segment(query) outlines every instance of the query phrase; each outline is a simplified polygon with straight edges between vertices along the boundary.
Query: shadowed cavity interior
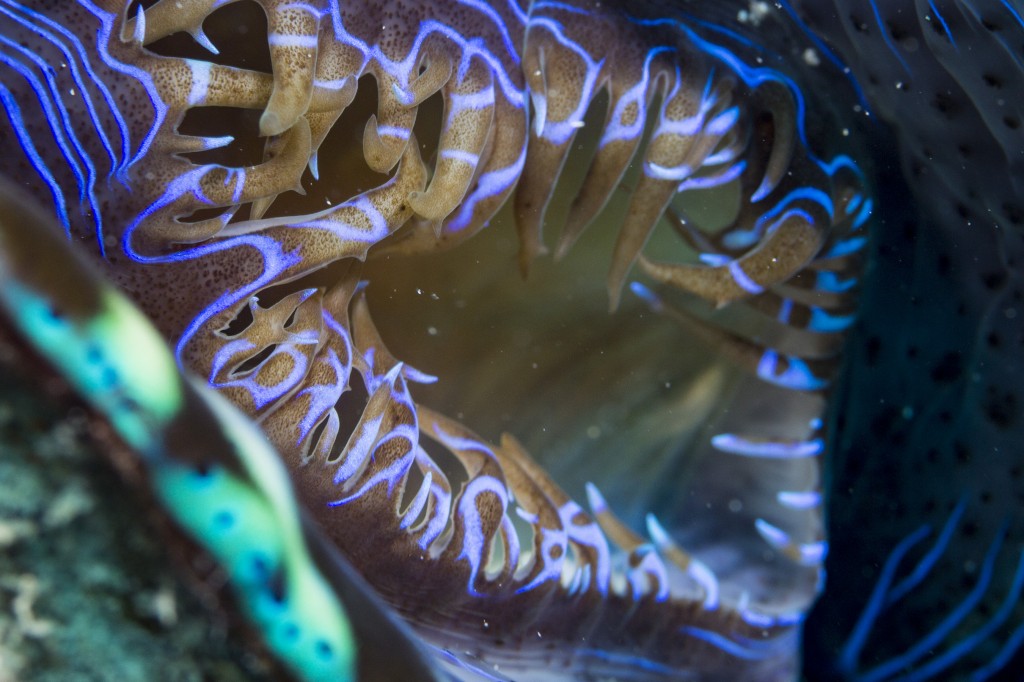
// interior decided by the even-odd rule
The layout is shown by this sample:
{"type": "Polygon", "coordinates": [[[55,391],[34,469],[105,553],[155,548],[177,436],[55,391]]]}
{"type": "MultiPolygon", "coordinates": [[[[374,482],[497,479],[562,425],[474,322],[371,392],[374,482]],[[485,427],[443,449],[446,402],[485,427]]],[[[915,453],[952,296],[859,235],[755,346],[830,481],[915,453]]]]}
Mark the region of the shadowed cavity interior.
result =
{"type": "MultiPolygon", "coordinates": [[[[517,243],[508,206],[482,235],[450,252],[417,256],[371,255],[362,277],[367,280],[370,308],[385,342],[396,357],[440,378],[436,384],[415,387],[413,399],[464,422],[493,443],[504,432],[514,433],[573,498],[585,499],[584,484],[591,481],[606,494],[614,510],[636,530],[642,530],[646,513],[654,513],[689,549],[709,548],[708,560],[729,586],[728,575],[763,553],[762,541],[751,529],[769,506],[780,522],[773,498],[774,490],[814,485],[814,472],[789,466],[780,482],[778,468],[744,461],[713,451],[709,444],[715,433],[749,430],[787,438],[806,430],[805,415],[817,413],[817,398],[766,386],[735,368],[682,325],[652,312],[639,298],[628,296],[610,315],[604,278],[627,201],[614,201],[562,262],[540,258],[525,281],[513,266],[517,243]]],[[[285,193],[270,206],[265,217],[309,214],[341,202],[388,179],[368,167],[362,155],[362,128],[377,108],[377,82],[364,75],[355,99],[332,129],[318,154],[319,182],[308,169],[302,179],[304,194],[285,193]]],[[[265,16],[256,3],[243,2],[212,14],[203,27],[212,42],[232,47],[215,56],[203,53],[185,34],[175,34],[148,47],[153,51],[269,71],[265,16]]],[[[179,130],[185,134],[214,136],[230,133],[236,138],[229,147],[190,155],[193,161],[237,166],[261,162],[265,141],[258,136],[258,110],[192,108],[179,130]]],[[[583,135],[567,164],[549,216],[548,227],[557,227],[581,178],[597,139],[583,135]]],[[[735,213],[735,183],[713,192],[691,192],[684,211],[713,223],[735,213]]],[[[435,159],[444,103],[436,94],[420,106],[414,131],[429,169],[435,159]]],[[[694,257],[664,219],[645,250],[661,259],[694,257]]],[[[310,286],[329,286],[343,263],[259,295],[261,306],[269,306],[289,293],[310,286]]],[[[599,130],[607,99],[600,96],[590,109],[585,131],[599,130]]],[[[769,583],[760,585],[766,592],[789,580],[785,566],[777,566],[769,583]]],[[[713,318],[716,313],[691,301],[683,304],[713,318]]],[[[743,328],[744,320],[726,312],[718,316],[743,328]]],[[[249,218],[248,206],[241,208],[233,222],[249,218]]],[[[201,209],[193,219],[210,217],[201,209]]]]}
{"type": "MultiPolygon", "coordinates": [[[[541,258],[524,281],[514,265],[517,246],[508,209],[500,214],[486,233],[454,251],[426,256],[385,256],[370,261],[365,272],[368,298],[375,322],[390,351],[418,369],[439,377],[437,383],[415,387],[413,398],[468,425],[492,443],[504,432],[512,433],[572,497],[585,500],[585,483],[593,483],[604,493],[614,511],[637,531],[643,531],[645,515],[652,512],[688,548],[706,548],[712,567],[726,577],[751,557],[763,554],[762,540],[751,532],[755,519],[775,500],[759,499],[759,490],[799,489],[813,482],[813,470],[787,471],[780,481],[778,467],[756,466],[713,450],[709,442],[717,433],[759,429],[785,437],[808,427],[791,416],[807,414],[820,399],[763,386],[677,322],[653,312],[638,298],[629,296],[610,314],[603,275],[618,224],[614,205],[561,262],[541,258]]],[[[788,580],[786,566],[778,565],[776,589],[788,580]]]]}
{"type": "MultiPolygon", "coordinates": [[[[573,497],[584,499],[584,482],[594,482],[609,498],[615,510],[639,530],[648,511],[674,526],[694,525],[693,501],[718,497],[693,483],[710,438],[738,416],[765,422],[782,421],[791,395],[750,405],[735,404],[750,380],[682,326],[652,312],[640,299],[627,295],[617,310],[610,314],[604,277],[636,172],[633,168],[608,207],[563,260],[539,259],[525,280],[515,268],[516,242],[511,205],[507,205],[483,234],[453,251],[416,256],[371,255],[363,274],[374,319],[389,349],[400,359],[441,379],[435,384],[417,387],[414,398],[467,424],[493,443],[503,431],[514,433],[573,497]]],[[[281,194],[265,213],[267,217],[308,214],[346,200],[388,179],[368,168],[362,153],[362,128],[377,108],[377,82],[367,75],[360,80],[356,98],[333,127],[318,155],[320,182],[307,170],[303,177],[303,194],[281,194]]],[[[215,57],[202,52],[186,34],[175,34],[148,47],[159,54],[197,58],[270,72],[264,12],[256,3],[241,2],[210,15],[203,27],[213,44],[232,46],[215,57]]],[[[214,137],[230,133],[236,140],[224,148],[189,155],[193,161],[238,166],[262,162],[265,140],[258,135],[258,110],[200,107],[190,110],[180,128],[181,133],[214,137]]],[[[546,225],[556,233],[594,149],[608,98],[601,96],[589,108],[587,124],[559,182],[546,225]]],[[[702,216],[712,225],[735,213],[735,185],[714,191],[695,192],[676,202],[691,216],[702,216]]],[[[414,132],[429,167],[435,158],[444,107],[439,94],[420,105],[414,132]]],[[[694,257],[664,219],[645,250],[663,259],[694,257]]],[[[260,294],[260,305],[268,306],[302,287],[332,285],[342,264],[260,294]]],[[[730,508],[737,514],[748,492],[737,491],[730,508]]],[[[232,222],[249,217],[245,205],[232,222]]],[[[249,309],[242,309],[239,324],[245,324],[249,309]]]]}
{"type": "MultiPolygon", "coordinates": [[[[821,412],[821,398],[766,385],[720,354],[690,326],[654,312],[639,297],[626,295],[616,310],[610,313],[605,275],[637,171],[633,167],[601,215],[563,259],[539,258],[524,279],[516,266],[518,244],[511,201],[479,236],[452,250],[419,255],[390,254],[389,245],[402,242],[403,230],[371,252],[361,271],[373,320],[392,355],[440,380],[412,387],[414,401],[454,418],[495,444],[503,433],[512,433],[574,499],[586,499],[585,485],[593,482],[628,526],[643,534],[647,514],[654,514],[680,543],[708,562],[722,582],[723,598],[739,600],[741,593],[775,603],[787,603],[787,590],[798,601],[806,578],[769,553],[754,529],[755,520],[771,514],[773,521],[795,529],[807,522],[797,514],[780,518],[775,491],[816,485],[815,465],[781,467],[717,452],[710,444],[715,434],[750,431],[791,439],[807,431],[807,415],[821,412]]],[[[319,153],[319,180],[307,171],[303,178],[304,194],[283,194],[269,207],[266,216],[308,214],[343,201],[388,179],[368,168],[362,155],[361,130],[376,107],[377,84],[372,77],[363,77],[356,98],[332,130],[319,153]]],[[[546,227],[556,235],[594,149],[607,99],[600,97],[590,108],[585,127],[555,190],[546,227]]],[[[676,200],[677,207],[708,230],[732,219],[736,211],[736,189],[734,185],[690,194],[676,200]]],[[[259,294],[260,305],[266,308],[294,292],[310,287],[329,288],[354,265],[344,260],[294,282],[272,287],[259,294]]],[[[420,106],[414,132],[429,168],[435,157],[444,104],[436,95],[420,106]]],[[[694,256],[665,217],[644,249],[662,260],[692,261],[694,256]]],[[[756,316],[716,310],[698,301],[677,296],[676,303],[700,317],[759,336],[756,316]]],[[[357,380],[338,405],[342,422],[334,457],[355,428],[367,395],[357,380]]],[[[192,115],[186,122],[191,133],[218,134],[211,128],[256,117],[236,110],[192,115]]],[[[227,152],[235,164],[258,139],[251,121],[252,140],[239,135],[227,152]]],[[[455,467],[444,470],[455,487],[465,475],[455,467]]],[[[252,319],[245,307],[233,324],[240,329],[252,319]]],[[[246,218],[245,207],[234,220],[246,218]]]]}

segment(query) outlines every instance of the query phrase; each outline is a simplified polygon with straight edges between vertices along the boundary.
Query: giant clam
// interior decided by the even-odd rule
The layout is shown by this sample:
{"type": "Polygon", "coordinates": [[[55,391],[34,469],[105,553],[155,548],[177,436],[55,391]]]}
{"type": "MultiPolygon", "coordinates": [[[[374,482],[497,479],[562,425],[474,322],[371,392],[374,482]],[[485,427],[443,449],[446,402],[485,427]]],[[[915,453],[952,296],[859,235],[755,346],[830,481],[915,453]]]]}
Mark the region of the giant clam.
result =
{"type": "Polygon", "coordinates": [[[429,642],[459,652],[458,665],[571,675],[672,676],[686,669],[704,679],[785,679],[795,674],[799,625],[818,588],[824,550],[820,490],[824,400],[843,330],[850,325],[870,200],[833,120],[796,85],[785,59],[715,25],[723,10],[707,7],[703,19],[651,2],[619,9],[604,3],[378,4],[166,2],[73,4],[40,12],[19,3],[3,4],[7,176],[33,179],[29,192],[48,204],[73,240],[140,304],[174,346],[180,363],[204,377],[259,423],[289,464],[303,500],[342,550],[429,642]],[[508,311],[525,300],[492,283],[495,257],[478,244],[500,230],[499,221],[477,237],[508,198],[518,230],[520,268],[549,305],[568,283],[533,262],[545,250],[541,231],[556,184],[567,207],[557,251],[576,280],[599,258],[612,261],[606,284],[615,315],[599,319],[591,292],[579,289],[531,329],[508,311]],[[387,299],[420,296],[450,300],[450,311],[425,323],[387,299]],[[581,233],[621,187],[629,188],[622,225],[581,233]],[[561,490],[505,429],[514,430],[590,512],[561,490]],[[257,4],[266,15],[266,38],[236,47],[237,30],[262,31],[257,4]],[[690,346],[716,346],[719,360],[698,359],[690,346]],[[726,217],[710,218],[701,205],[712,195],[726,217]],[[603,413],[592,394],[614,394],[603,413]],[[503,356],[531,356],[523,365],[496,361],[503,356]],[[547,345],[570,326],[569,340],[547,345]]]}

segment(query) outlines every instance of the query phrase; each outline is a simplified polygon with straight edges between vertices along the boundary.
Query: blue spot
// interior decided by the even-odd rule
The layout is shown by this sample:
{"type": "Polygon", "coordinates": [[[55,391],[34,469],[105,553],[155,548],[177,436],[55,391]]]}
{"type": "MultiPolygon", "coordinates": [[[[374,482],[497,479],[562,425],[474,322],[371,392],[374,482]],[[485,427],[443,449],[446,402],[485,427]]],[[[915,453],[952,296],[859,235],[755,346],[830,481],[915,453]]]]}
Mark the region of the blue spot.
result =
{"type": "Polygon", "coordinates": [[[204,487],[212,484],[213,479],[212,474],[212,470],[204,464],[199,464],[192,472],[191,477],[193,485],[204,487]]]}
{"type": "Polygon", "coordinates": [[[251,573],[254,578],[264,581],[269,579],[270,575],[270,563],[266,556],[260,552],[253,552],[250,557],[249,562],[251,569],[251,573]]]}
{"type": "Polygon", "coordinates": [[[119,384],[119,374],[111,367],[108,366],[103,369],[101,380],[104,387],[108,389],[115,387],[119,384]]]}
{"type": "Polygon", "coordinates": [[[85,356],[87,361],[91,364],[101,364],[103,361],[103,356],[101,348],[95,344],[89,344],[87,347],[85,356]]]}
{"type": "Polygon", "coordinates": [[[216,530],[223,532],[229,530],[234,526],[236,519],[234,514],[231,511],[223,510],[216,513],[213,518],[213,523],[216,530]]]}
{"type": "Polygon", "coordinates": [[[314,646],[315,653],[317,657],[324,661],[329,661],[333,659],[334,655],[333,647],[327,642],[323,640],[317,640],[314,646]]]}

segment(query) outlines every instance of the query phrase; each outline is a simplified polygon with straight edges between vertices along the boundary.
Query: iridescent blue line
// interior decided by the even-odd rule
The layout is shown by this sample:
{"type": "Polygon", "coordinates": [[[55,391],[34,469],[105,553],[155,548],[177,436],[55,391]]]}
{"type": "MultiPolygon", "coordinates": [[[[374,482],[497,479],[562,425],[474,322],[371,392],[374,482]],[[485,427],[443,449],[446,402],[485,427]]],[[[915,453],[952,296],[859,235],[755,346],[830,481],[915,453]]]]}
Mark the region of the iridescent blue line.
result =
{"type": "Polygon", "coordinates": [[[958,49],[952,33],[945,19],[940,12],[934,2],[934,0],[928,0],[928,3],[933,15],[939,23],[954,49],[958,49]]]}
{"type": "MultiPolygon", "coordinates": [[[[969,10],[976,24],[975,30],[980,31],[984,30],[990,37],[996,40],[1003,46],[1006,56],[1013,60],[1019,68],[1024,68],[1024,56],[1022,56],[1018,45],[1011,41],[1017,37],[1007,39],[1006,32],[997,29],[989,31],[988,27],[985,27],[986,19],[976,7],[972,4],[971,0],[958,0],[959,5],[969,10]]],[[[1015,21],[1018,18],[1014,16],[1015,21]]]]}
{"type": "MultiPolygon", "coordinates": [[[[997,612],[980,628],[966,637],[944,653],[906,677],[906,682],[923,682],[944,671],[991,637],[994,632],[1003,624],[1013,611],[1024,586],[1024,553],[1022,553],[1008,594],[997,612]]],[[[987,672],[983,672],[986,668],[976,671],[970,680],[983,680],[1000,669],[1005,662],[987,672]]]]}
{"type": "Polygon", "coordinates": [[[1024,27],[1024,20],[1021,15],[1020,12],[1009,3],[1008,0],[999,0],[1003,6],[1011,15],[1019,26],[1024,27]]]}
{"type": "Polygon", "coordinates": [[[65,200],[62,190],[32,142],[32,138],[25,127],[21,111],[11,92],[0,83],[0,98],[20,144],[33,166],[50,189],[58,215],[67,237],[71,239],[70,223],[65,200]]]}
{"type": "Polygon", "coordinates": [[[889,588],[901,561],[910,549],[925,538],[930,532],[930,527],[926,525],[919,528],[899,542],[887,558],[877,582],[869,598],[866,606],[847,641],[844,645],[837,661],[839,670],[849,678],[855,674],[859,657],[864,645],[877,618],[885,606],[889,588]]]}
{"type": "MultiPolygon", "coordinates": [[[[769,67],[752,67],[743,62],[737,55],[727,48],[704,39],[689,27],[675,19],[643,19],[630,17],[630,21],[645,26],[671,25],[684,33],[689,41],[703,51],[723,62],[752,89],[765,82],[777,82],[785,86],[791,93],[796,104],[797,131],[801,141],[811,154],[806,138],[805,123],[805,113],[806,105],[802,93],[787,76],[769,67]]],[[[824,163],[812,155],[811,157],[820,165],[824,163]]]]}
{"type": "MultiPolygon", "coordinates": [[[[544,26],[558,42],[576,53],[586,63],[586,72],[585,81],[581,89],[584,95],[580,100],[578,106],[565,121],[560,121],[553,125],[546,118],[546,103],[543,107],[543,112],[537,111],[535,123],[535,132],[538,136],[542,135],[553,144],[560,145],[567,141],[577,132],[590,104],[590,95],[594,92],[596,79],[604,63],[604,59],[595,61],[582,47],[565,36],[561,23],[549,18],[531,19],[531,27],[544,26]]],[[[546,93],[530,92],[535,99],[535,109],[539,109],[537,97],[546,97],[546,93]]]]}
{"type": "MultiPolygon", "coordinates": [[[[97,241],[101,256],[105,257],[105,246],[103,242],[102,222],[94,193],[97,175],[93,160],[76,135],[69,114],[61,99],[60,89],[57,84],[52,67],[32,51],[0,35],[0,44],[8,47],[31,61],[45,77],[49,97],[44,93],[42,84],[28,68],[22,68],[21,63],[15,60],[7,61],[4,53],[0,53],[0,60],[11,66],[27,80],[35,92],[40,105],[44,108],[50,128],[58,145],[78,183],[79,189],[79,202],[87,201],[96,227],[97,241]],[[69,143],[74,149],[74,156],[68,147],[69,143]],[[83,175],[82,164],[85,170],[83,175]]],[[[86,92],[81,95],[86,98],[86,92]]]]}
{"type": "Polygon", "coordinates": [[[891,675],[912,665],[928,654],[932,650],[975,608],[987,589],[991,580],[995,562],[1005,536],[1005,527],[999,533],[989,549],[978,576],[975,586],[953,611],[946,616],[932,631],[904,653],[873,669],[861,678],[861,682],[879,682],[891,675]]]}
{"type": "Polygon", "coordinates": [[[127,126],[108,89],[103,81],[93,69],[84,48],[78,39],[66,29],[45,16],[20,5],[13,5],[7,0],[1,0],[6,4],[30,16],[39,23],[31,23],[17,15],[13,10],[0,7],[0,12],[50,41],[64,56],[87,109],[94,128],[111,162],[111,175],[118,170],[117,156],[101,122],[90,92],[90,87],[95,87],[104,98],[109,112],[114,119],[121,133],[122,159],[127,159],[129,152],[127,126]],[[77,61],[67,46],[52,33],[43,28],[42,25],[50,27],[62,36],[74,47],[78,57],[89,76],[88,82],[83,77],[77,61]]]}
{"type": "Polygon", "coordinates": [[[966,507],[966,502],[962,499],[950,515],[932,548],[928,551],[909,575],[889,591],[886,601],[886,605],[894,603],[910,592],[928,575],[948,546],[954,531],[966,507]]]}
{"type": "Polygon", "coordinates": [[[871,111],[868,101],[857,79],[853,76],[852,71],[828,45],[813,31],[807,25],[799,16],[788,0],[776,0],[798,26],[802,32],[825,57],[831,63],[844,75],[854,89],[860,105],[866,113],[871,111]]]}
{"type": "Polygon", "coordinates": [[[893,42],[890,33],[881,16],[877,3],[873,0],[869,0],[875,20],[880,32],[882,38],[889,49],[894,55],[909,76],[913,73],[893,42]]]}
{"type": "Polygon", "coordinates": [[[513,41],[508,29],[503,20],[493,8],[480,0],[456,0],[461,4],[472,8],[488,17],[500,33],[506,50],[510,56],[514,59],[516,64],[519,64],[518,48],[513,41]]]}
{"type": "Polygon", "coordinates": [[[193,185],[195,179],[207,171],[209,167],[198,167],[195,171],[172,182],[165,193],[137,216],[124,232],[121,245],[124,253],[136,262],[145,263],[179,262],[201,258],[217,252],[243,247],[254,248],[261,256],[264,263],[260,276],[240,289],[225,291],[190,322],[175,346],[175,356],[180,365],[185,346],[206,322],[217,314],[246,299],[271,282],[290,267],[302,261],[297,252],[285,253],[278,241],[268,237],[246,235],[161,256],[146,256],[137,252],[132,245],[133,233],[149,218],[161,210],[166,208],[186,192],[197,189],[193,185]]]}
{"type": "Polygon", "coordinates": [[[712,645],[734,657],[746,660],[762,660],[774,654],[773,650],[767,647],[761,648],[747,647],[716,632],[692,626],[681,627],[681,632],[712,645]]]}
{"type": "Polygon", "coordinates": [[[87,181],[76,159],[76,152],[88,160],[87,156],[80,146],[80,142],[72,134],[70,143],[68,137],[70,125],[67,112],[58,100],[55,102],[50,95],[60,98],[51,73],[47,73],[48,65],[41,61],[35,54],[0,35],[0,44],[12,49],[31,59],[44,72],[47,82],[47,88],[26,65],[4,52],[0,51],[0,63],[4,63],[22,76],[33,89],[37,101],[44,110],[47,122],[53,137],[76,179],[79,187],[79,200],[84,200],[87,181]]]}
{"type": "MultiPolygon", "coordinates": [[[[141,83],[146,91],[154,110],[154,121],[131,160],[121,166],[126,169],[134,165],[148,152],[166,117],[167,108],[157,93],[157,89],[149,73],[142,68],[123,63],[113,58],[107,46],[111,38],[115,16],[100,9],[90,0],[77,0],[80,4],[100,20],[101,24],[97,37],[97,49],[103,62],[114,70],[131,77],[141,83]]],[[[125,129],[125,140],[129,139],[125,129]]]]}
{"type": "Polygon", "coordinates": [[[633,670],[637,669],[660,675],[672,677],[677,677],[680,671],[676,668],[668,667],[646,658],[597,649],[578,649],[577,654],[582,657],[587,657],[613,664],[617,667],[621,666],[633,670]]]}
{"type": "Polygon", "coordinates": [[[988,664],[974,672],[970,678],[970,682],[983,682],[1004,668],[1010,659],[1024,642],[1024,624],[1021,624],[1011,635],[997,654],[990,660],[988,664]]]}
{"type": "MultiPolygon", "coordinates": [[[[505,96],[511,104],[517,108],[521,108],[525,104],[524,93],[513,84],[504,67],[491,52],[482,49],[476,41],[466,39],[461,33],[442,23],[432,20],[422,22],[415,40],[409,51],[409,56],[402,62],[394,62],[378,47],[372,47],[345,30],[342,19],[340,7],[337,2],[332,2],[331,13],[335,36],[338,41],[359,50],[366,60],[373,59],[400,81],[402,76],[408,81],[423,41],[433,33],[439,33],[457,45],[467,53],[467,57],[478,56],[488,64],[492,73],[500,85],[505,96]]],[[[515,64],[519,64],[518,52],[513,51],[512,56],[515,64]]]]}
{"type": "Polygon", "coordinates": [[[449,218],[446,224],[446,229],[452,233],[459,232],[470,224],[476,205],[481,201],[490,197],[496,196],[514,184],[519,177],[525,164],[526,149],[524,145],[519,157],[512,165],[482,174],[477,183],[477,188],[460,206],[455,214],[449,218]]]}
{"type": "MultiPolygon", "coordinates": [[[[328,385],[317,384],[309,386],[298,393],[297,397],[308,396],[309,404],[306,412],[298,426],[299,435],[295,443],[302,443],[325,414],[337,404],[339,395],[343,392],[349,373],[348,368],[342,364],[333,348],[327,347],[327,359],[333,370],[338,381],[334,384],[328,385]]],[[[349,342],[345,337],[346,346],[349,342]]]]}

